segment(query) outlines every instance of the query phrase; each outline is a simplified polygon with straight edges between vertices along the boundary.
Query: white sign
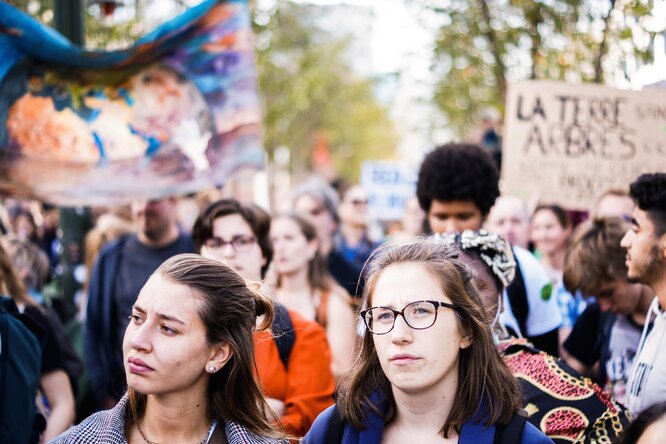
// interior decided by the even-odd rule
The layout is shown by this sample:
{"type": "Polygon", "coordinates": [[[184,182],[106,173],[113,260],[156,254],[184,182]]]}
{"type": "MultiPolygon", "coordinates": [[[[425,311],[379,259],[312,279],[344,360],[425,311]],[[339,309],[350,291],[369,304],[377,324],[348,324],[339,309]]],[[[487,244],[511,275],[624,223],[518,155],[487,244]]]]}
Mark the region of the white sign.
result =
{"type": "Polygon", "coordinates": [[[372,215],[378,219],[384,221],[398,220],[402,218],[406,202],[415,192],[417,173],[415,169],[394,161],[364,161],[361,168],[361,184],[368,194],[369,198],[369,208],[372,215]]]}
{"type": "Polygon", "coordinates": [[[557,82],[529,81],[510,85],[507,96],[502,165],[502,176],[505,186],[504,192],[526,199],[538,192],[539,202],[557,203],[569,209],[590,210],[602,192],[610,188],[625,188],[642,173],[666,171],[666,90],[625,91],[599,85],[580,85],[557,82]]]}

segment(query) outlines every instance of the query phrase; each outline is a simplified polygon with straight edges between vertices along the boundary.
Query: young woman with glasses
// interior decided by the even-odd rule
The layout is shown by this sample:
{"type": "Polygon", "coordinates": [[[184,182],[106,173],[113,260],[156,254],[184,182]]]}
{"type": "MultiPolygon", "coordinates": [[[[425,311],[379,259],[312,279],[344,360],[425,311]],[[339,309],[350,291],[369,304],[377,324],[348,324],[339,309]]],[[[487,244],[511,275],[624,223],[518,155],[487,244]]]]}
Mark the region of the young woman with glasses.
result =
{"type": "MultiPolygon", "coordinates": [[[[331,357],[324,330],[316,322],[308,320],[279,304],[275,304],[276,318],[272,326],[272,332],[264,331],[256,332],[254,336],[255,354],[260,384],[267,403],[279,418],[281,426],[293,436],[303,436],[319,413],[332,404],[335,382],[330,369],[331,357]]],[[[252,205],[244,205],[233,199],[225,199],[213,203],[198,217],[193,229],[193,236],[197,250],[202,255],[227,264],[247,279],[258,283],[264,278],[273,257],[273,250],[269,237],[271,218],[264,210],[252,205]]]]}
{"type": "Polygon", "coordinates": [[[332,370],[336,378],[349,368],[356,340],[355,322],[351,299],[345,290],[336,283],[328,271],[325,259],[321,253],[315,227],[301,216],[294,213],[276,217],[272,224],[270,235],[274,250],[274,264],[277,280],[276,298],[288,308],[297,312],[307,319],[316,320],[325,328],[332,353],[332,370]]]}
{"type": "Polygon", "coordinates": [[[330,408],[320,415],[305,439],[305,443],[339,442],[348,443],[404,443],[408,442],[477,443],[509,442],[516,443],[547,443],[552,442],[516,413],[521,403],[517,383],[495,350],[490,329],[490,320],[482,306],[470,271],[445,244],[431,240],[419,240],[409,244],[384,246],[374,255],[369,266],[361,315],[368,330],[349,374],[341,381],[336,408],[330,408]]]}

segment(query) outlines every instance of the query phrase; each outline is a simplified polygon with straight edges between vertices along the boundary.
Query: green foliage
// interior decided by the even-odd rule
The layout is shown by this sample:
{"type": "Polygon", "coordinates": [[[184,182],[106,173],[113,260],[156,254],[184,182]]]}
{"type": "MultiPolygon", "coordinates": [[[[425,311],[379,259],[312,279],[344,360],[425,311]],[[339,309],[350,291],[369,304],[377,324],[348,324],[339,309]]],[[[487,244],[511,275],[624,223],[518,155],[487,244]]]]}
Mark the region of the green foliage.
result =
{"type": "Polygon", "coordinates": [[[324,137],[328,142],[334,164],[344,177],[352,181],[357,179],[360,163],[365,159],[386,158],[392,156],[396,140],[396,135],[386,110],[377,103],[372,94],[372,82],[354,77],[345,59],[346,42],[334,38],[315,25],[313,18],[316,9],[309,6],[278,0],[270,10],[256,12],[254,26],[256,39],[258,76],[264,111],[264,142],[270,158],[279,146],[289,146],[291,153],[291,170],[300,173],[310,168],[311,155],[318,138],[324,137]]]}
{"type": "Polygon", "coordinates": [[[42,22],[50,26],[53,26],[53,10],[54,0],[39,1],[35,0],[9,0],[8,3],[38,19],[42,22]]]}
{"type": "Polygon", "coordinates": [[[447,0],[434,6],[429,3],[424,4],[448,19],[438,32],[435,49],[433,69],[439,79],[433,100],[448,118],[451,129],[463,138],[467,135],[484,107],[491,106],[503,112],[507,81],[526,79],[544,79],[603,83],[607,76],[621,72],[623,60],[633,59],[645,63],[651,59],[647,36],[654,36],[646,29],[645,20],[652,12],[652,0],[630,0],[623,2],[600,0],[447,0]],[[613,52],[609,57],[609,47],[613,52]]]}

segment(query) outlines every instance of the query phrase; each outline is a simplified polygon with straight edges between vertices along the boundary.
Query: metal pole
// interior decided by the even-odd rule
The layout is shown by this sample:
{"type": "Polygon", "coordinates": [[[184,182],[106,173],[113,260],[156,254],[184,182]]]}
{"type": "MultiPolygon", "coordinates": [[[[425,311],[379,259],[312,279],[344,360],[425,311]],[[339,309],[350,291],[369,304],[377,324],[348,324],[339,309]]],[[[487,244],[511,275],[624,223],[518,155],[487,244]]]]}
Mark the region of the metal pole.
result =
{"type": "MultiPolygon", "coordinates": [[[[84,239],[91,226],[91,213],[89,208],[64,208],[60,209],[60,237],[62,248],[61,264],[62,268],[61,280],[64,304],[59,311],[67,322],[76,314],[76,306],[74,300],[75,293],[81,288],[81,283],[75,279],[74,274],[77,267],[81,267],[84,261],[84,239]]],[[[80,46],[85,44],[85,0],[54,0],[54,20],[55,28],[72,42],[80,46]]]]}
{"type": "Polygon", "coordinates": [[[84,0],[54,0],[54,19],[55,29],[74,43],[81,46],[85,43],[85,25],[84,0]]]}

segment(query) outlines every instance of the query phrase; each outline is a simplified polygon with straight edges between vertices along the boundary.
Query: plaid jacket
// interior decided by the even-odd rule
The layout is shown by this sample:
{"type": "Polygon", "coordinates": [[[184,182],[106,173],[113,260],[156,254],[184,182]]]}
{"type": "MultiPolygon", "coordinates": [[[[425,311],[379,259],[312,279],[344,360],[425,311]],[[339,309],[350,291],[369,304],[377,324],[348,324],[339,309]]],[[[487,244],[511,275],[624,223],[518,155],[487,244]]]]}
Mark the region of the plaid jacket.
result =
{"type": "MultiPolygon", "coordinates": [[[[75,444],[82,443],[119,444],[127,444],[125,433],[125,419],[128,400],[126,393],[114,408],[91,415],[78,425],[73,427],[51,440],[49,444],[75,444]]],[[[257,435],[247,430],[242,426],[231,421],[224,421],[224,433],[214,432],[208,443],[217,444],[286,444],[288,440],[271,438],[257,435]]]]}

